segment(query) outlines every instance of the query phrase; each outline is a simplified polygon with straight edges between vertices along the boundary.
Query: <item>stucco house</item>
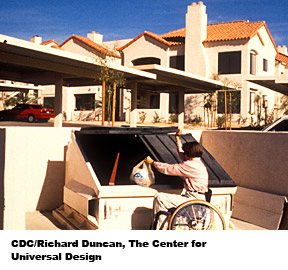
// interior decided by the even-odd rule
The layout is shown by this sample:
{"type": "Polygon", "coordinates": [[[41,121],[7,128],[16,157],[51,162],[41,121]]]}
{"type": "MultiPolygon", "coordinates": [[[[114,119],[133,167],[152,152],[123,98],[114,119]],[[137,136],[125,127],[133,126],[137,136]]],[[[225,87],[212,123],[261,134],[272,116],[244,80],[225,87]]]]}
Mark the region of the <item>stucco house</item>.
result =
{"type": "MultiPolygon", "coordinates": [[[[117,50],[121,53],[122,64],[126,66],[134,66],[152,64],[158,64],[214,79],[219,74],[221,79],[233,83],[238,91],[232,92],[234,104],[232,111],[234,121],[241,120],[245,122],[251,121],[251,117],[255,122],[258,113],[263,113],[266,109],[267,116],[278,117],[279,99],[279,94],[271,90],[247,81],[248,78],[260,76],[283,76],[288,74],[288,56],[286,47],[277,47],[264,21],[250,22],[246,20],[213,24],[207,24],[206,6],[201,1],[188,6],[185,28],[180,29],[160,35],[148,32],[144,32],[117,50]]],[[[189,118],[199,115],[203,118],[203,95],[197,97],[186,97],[186,120],[189,112],[189,118]],[[193,102],[194,106],[189,107],[189,103],[193,102]]],[[[170,103],[170,114],[173,105],[177,108],[175,100],[176,96],[166,97],[166,101],[170,103]]],[[[222,114],[224,110],[217,106],[218,114],[222,114]]],[[[150,106],[155,98],[152,93],[150,97],[150,106]]],[[[156,104],[161,108],[161,103],[156,104]]],[[[163,101],[163,97],[157,99],[163,101]]]]}
{"type": "MultiPolygon", "coordinates": [[[[159,35],[146,31],[133,39],[103,42],[103,36],[94,32],[88,34],[87,38],[74,35],[60,45],[61,49],[94,57],[100,57],[104,54],[125,66],[140,68],[150,64],[155,64],[179,70],[209,78],[217,78],[227,83],[234,84],[237,91],[232,93],[232,120],[248,124],[252,122],[256,123],[258,117],[273,119],[279,117],[280,94],[276,92],[248,81],[249,78],[265,76],[287,76],[288,70],[288,55],[286,46],[277,47],[264,21],[250,22],[246,20],[211,24],[207,23],[206,7],[201,1],[188,6],[186,16],[186,24],[184,28],[159,35]]],[[[177,114],[178,106],[178,98],[177,93],[162,93],[144,92],[138,91],[138,98],[139,118],[141,113],[145,114],[145,121],[151,122],[156,113],[163,121],[169,121],[172,114],[177,114]]],[[[185,114],[185,120],[190,121],[199,116],[204,119],[204,106],[205,102],[202,94],[198,95],[186,95],[185,114]]],[[[67,97],[67,111],[78,110],[77,101],[84,97],[88,99],[93,98],[85,95],[94,94],[96,99],[100,98],[100,88],[94,87],[73,90],[71,97],[67,97]]],[[[123,114],[119,112],[128,112],[130,99],[128,92],[123,91],[123,96],[117,98],[121,105],[118,110],[118,119],[129,121],[129,113],[123,114]]],[[[222,105],[224,93],[218,93],[217,115],[222,115],[224,110],[222,105]]]]}
{"type": "MultiPolygon", "coordinates": [[[[69,92],[66,86],[63,90],[64,95],[63,104],[64,114],[64,118],[68,120],[100,120],[101,116],[100,107],[96,106],[100,102],[102,94],[102,86],[84,86],[82,87],[69,87],[69,92]]],[[[118,53],[108,49],[102,45],[103,41],[103,35],[102,35],[93,31],[87,34],[87,37],[85,37],[74,35],[70,37],[60,45],[58,43],[58,49],[59,49],[73,53],[81,54],[90,58],[95,58],[95,61],[106,58],[106,61],[112,61],[119,65],[122,62],[118,53]]],[[[48,107],[53,107],[55,90],[53,86],[45,86],[41,94],[44,105],[48,107]]],[[[53,43],[53,41],[46,42],[40,44],[45,45],[53,43]]]]}
{"type": "MultiPolygon", "coordinates": [[[[280,94],[272,90],[251,82],[250,79],[266,76],[274,77],[288,77],[288,57],[286,45],[277,47],[264,21],[250,22],[246,20],[212,24],[208,24],[206,8],[202,1],[188,6],[187,10],[185,27],[160,35],[146,31],[132,39],[103,42],[103,36],[93,31],[85,37],[74,35],[59,45],[55,40],[42,42],[41,37],[35,36],[30,41],[46,46],[79,54],[99,60],[109,61],[146,71],[148,65],[160,65],[174,72],[178,70],[210,79],[217,79],[222,81],[226,84],[234,85],[236,90],[231,93],[232,122],[251,124],[263,119],[272,120],[281,116],[280,105],[280,94]]],[[[80,120],[91,116],[91,119],[100,120],[101,116],[98,111],[90,112],[95,109],[102,96],[102,87],[100,86],[70,87],[68,92],[64,87],[64,97],[63,101],[64,115],[67,120],[80,120]]],[[[151,91],[138,91],[138,122],[142,114],[145,122],[151,122],[156,115],[163,121],[170,121],[178,112],[178,93],[172,91],[159,93],[151,91]]],[[[185,95],[185,120],[189,122],[199,118],[207,122],[209,112],[211,120],[215,122],[216,116],[223,115],[224,111],[224,91],[219,91],[217,95],[210,96],[199,94],[185,95]],[[205,114],[204,106],[207,110],[205,114]]],[[[129,120],[130,100],[131,102],[130,92],[124,89],[123,91],[117,91],[117,111],[116,120],[129,120]]],[[[46,86],[38,93],[46,106],[53,106],[54,92],[54,86],[46,86]]],[[[227,98],[227,110],[230,110],[230,97],[228,93],[227,98]]]]}

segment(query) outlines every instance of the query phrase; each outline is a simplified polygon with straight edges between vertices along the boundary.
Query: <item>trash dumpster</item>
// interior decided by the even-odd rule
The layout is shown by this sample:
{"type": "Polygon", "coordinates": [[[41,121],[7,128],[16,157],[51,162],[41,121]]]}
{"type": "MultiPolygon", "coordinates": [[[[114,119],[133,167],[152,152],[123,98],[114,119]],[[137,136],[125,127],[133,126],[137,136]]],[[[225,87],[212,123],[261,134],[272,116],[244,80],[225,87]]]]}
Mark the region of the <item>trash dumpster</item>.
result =
{"type": "MultiPolygon", "coordinates": [[[[154,169],[155,177],[155,185],[148,187],[142,187],[130,182],[129,176],[134,166],[148,155],[159,161],[170,163],[180,162],[176,147],[175,134],[177,128],[171,127],[167,128],[145,127],[139,128],[117,127],[95,127],[91,128],[83,128],[79,131],[75,131],[72,135],[72,140],[68,147],[66,157],[66,171],[64,193],[64,204],[66,208],[61,211],[75,211],[87,221],[94,229],[149,229],[152,217],[153,199],[157,191],[173,193],[180,193],[183,181],[180,177],[163,175],[154,169]]],[[[212,197],[211,202],[220,208],[224,215],[231,215],[231,196],[235,191],[235,183],[211,155],[204,148],[203,161],[208,168],[209,178],[209,186],[212,190],[212,197]]],[[[182,143],[195,140],[191,134],[181,135],[182,143]]]]}

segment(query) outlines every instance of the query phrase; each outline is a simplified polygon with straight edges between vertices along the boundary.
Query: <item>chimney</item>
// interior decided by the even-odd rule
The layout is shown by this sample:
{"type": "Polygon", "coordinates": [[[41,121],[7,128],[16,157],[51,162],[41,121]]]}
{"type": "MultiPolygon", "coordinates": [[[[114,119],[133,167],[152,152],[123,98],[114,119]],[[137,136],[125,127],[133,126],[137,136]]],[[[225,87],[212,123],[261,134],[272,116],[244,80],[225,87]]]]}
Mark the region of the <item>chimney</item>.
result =
{"type": "Polygon", "coordinates": [[[207,72],[208,70],[208,63],[206,54],[203,42],[207,37],[207,21],[206,6],[201,2],[196,3],[194,2],[188,6],[186,16],[186,26],[185,49],[185,71],[193,73],[199,75],[204,76],[208,76],[207,72]]]}
{"type": "Polygon", "coordinates": [[[287,51],[287,47],[284,45],[282,46],[278,46],[277,48],[279,52],[287,56],[288,55],[287,51]]]}
{"type": "Polygon", "coordinates": [[[103,35],[100,34],[94,31],[91,31],[93,32],[87,34],[87,38],[93,41],[98,44],[102,44],[103,40],[103,35]]]}
{"type": "Polygon", "coordinates": [[[37,44],[41,44],[42,42],[42,37],[40,37],[37,35],[33,36],[31,39],[30,37],[30,42],[37,44]]]}

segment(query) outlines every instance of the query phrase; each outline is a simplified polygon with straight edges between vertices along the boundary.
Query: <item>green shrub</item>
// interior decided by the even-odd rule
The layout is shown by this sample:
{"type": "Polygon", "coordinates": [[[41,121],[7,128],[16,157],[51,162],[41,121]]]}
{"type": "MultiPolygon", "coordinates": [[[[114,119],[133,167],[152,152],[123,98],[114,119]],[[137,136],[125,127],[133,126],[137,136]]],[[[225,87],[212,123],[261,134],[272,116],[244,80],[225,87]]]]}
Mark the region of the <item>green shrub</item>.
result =
{"type": "Polygon", "coordinates": [[[145,122],[147,113],[146,114],[143,110],[142,112],[139,112],[139,118],[142,124],[143,123],[145,122]]]}
{"type": "Polygon", "coordinates": [[[155,115],[153,117],[153,123],[158,123],[162,121],[163,119],[163,117],[160,117],[156,111],[155,110],[155,115]]]}
{"type": "Polygon", "coordinates": [[[202,119],[200,116],[195,116],[192,120],[191,118],[191,122],[193,125],[197,125],[201,123],[202,119]]]}
{"type": "Polygon", "coordinates": [[[222,128],[225,122],[225,116],[218,116],[217,119],[216,123],[218,128],[222,128]]]}

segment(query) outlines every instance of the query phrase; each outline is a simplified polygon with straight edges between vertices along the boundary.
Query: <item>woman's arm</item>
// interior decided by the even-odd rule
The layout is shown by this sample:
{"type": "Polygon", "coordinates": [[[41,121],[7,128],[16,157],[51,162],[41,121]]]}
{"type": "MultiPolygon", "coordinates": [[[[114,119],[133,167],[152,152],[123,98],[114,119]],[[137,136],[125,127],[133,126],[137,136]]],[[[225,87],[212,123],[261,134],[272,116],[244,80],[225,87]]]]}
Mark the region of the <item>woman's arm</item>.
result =
{"type": "Polygon", "coordinates": [[[145,160],[146,163],[149,164],[153,165],[158,171],[164,174],[168,175],[181,176],[185,175],[185,173],[182,167],[183,167],[182,164],[177,164],[179,163],[174,164],[170,164],[161,162],[157,162],[153,160],[150,156],[147,156],[145,160]]]}
{"type": "Polygon", "coordinates": [[[182,147],[182,143],[180,137],[178,136],[182,134],[182,132],[180,129],[176,134],[176,143],[178,152],[181,159],[182,160],[184,160],[184,156],[182,147]]]}

